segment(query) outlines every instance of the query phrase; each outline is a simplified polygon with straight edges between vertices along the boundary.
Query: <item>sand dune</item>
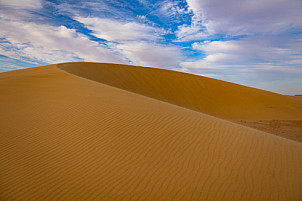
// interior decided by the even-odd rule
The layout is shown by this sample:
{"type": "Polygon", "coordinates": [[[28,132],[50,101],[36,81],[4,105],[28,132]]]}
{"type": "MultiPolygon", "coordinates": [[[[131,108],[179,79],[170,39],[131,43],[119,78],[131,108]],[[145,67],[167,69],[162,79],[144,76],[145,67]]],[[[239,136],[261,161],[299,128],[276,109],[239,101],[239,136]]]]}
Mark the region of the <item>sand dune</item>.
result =
{"type": "Polygon", "coordinates": [[[222,118],[280,136],[300,142],[302,142],[302,104],[298,96],[286,96],[270,92],[210,78],[172,71],[152,68],[146,68],[132,66],[111,64],[85,63],[67,63],[58,65],[58,67],[73,74],[92,80],[133,92],[177,105],[214,116],[222,118]]]}
{"type": "Polygon", "coordinates": [[[111,64],[85,63],[72,63],[60,64],[59,68],[76,75],[92,80],[140,94],[184,107],[225,119],[244,120],[270,120],[274,119],[291,120],[302,120],[302,106],[301,101],[294,99],[290,97],[270,92],[214,79],[190,74],[153,68],[111,64]]]}
{"type": "MultiPolygon", "coordinates": [[[[104,65],[108,71],[100,71],[103,78],[98,78],[92,64],[87,64],[86,68],[82,69],[83,63],[64,65],[53,65],[3,73],[0,74],[0,134],[0,200],[222,200],[302,200],[302,144],[201,113],[202,112],[221,117],[240,119],[240,109],[226,100],[217,100],[212,107],[209,98],[205,96],[213,83],[220,89],[215,94],[229,94],[223,90],[222,82],[209,79],[165,71],[162,78],[152,79],[153,71],[148,68],[135,72],[126,73],[126,68],[118,72],[122,65],[109,71],[109,65],[104,65]],[[195,89],[184,89],[188,83],[183,81],[191,80],[198,87],[206,89],[200,94],[191,95],[195,89]],[[216,114],[210,114],[218,103],[232,106],[234,113],[228,115],[229,109],[217,110],[216,114]],[[197,104],[196,98],[201,97],[209,102],[197,104]],[[108,82],[113,79],[123,89],[115,88],[113,84],[108,82]],[[170,80],[166,82],[168,90],[158,88],[164,86],[164,77],[170,80]],[[184,100],[175,91],[178,86],[184,100]],[[160,89],[166,92],[160,94],[161,98],[152,96],[161,93],[160,89]],[[179,77],[179,84],[175,80],[174,76],[179,77]],[[142,93],[142,89],[151,90],[142,93]],[[140,77],[148,79],[143,82],[140,77]]],[[[249,92],[245,97],[247,111],[242,112],[242,117],[251,115],[251,119],[256,119],[258,114],[269,120],[268,111],[273,111],[264,107],[273,105],[276,110],[270,114],[287,119],[299,119],[299,103],[294,99],[287,99],[280,95],[249,88],[248,89],[256,93],[257,106],[247,105],[251,102],[249,92]],[[276,100],[268,106],[269,100],[276,100]],[[276,103],[285,103],[289,105],[284,106],[276,103]]],[[[241,93],[245,87],[228,83],[224,90],[234,93],[241,93]]]]}

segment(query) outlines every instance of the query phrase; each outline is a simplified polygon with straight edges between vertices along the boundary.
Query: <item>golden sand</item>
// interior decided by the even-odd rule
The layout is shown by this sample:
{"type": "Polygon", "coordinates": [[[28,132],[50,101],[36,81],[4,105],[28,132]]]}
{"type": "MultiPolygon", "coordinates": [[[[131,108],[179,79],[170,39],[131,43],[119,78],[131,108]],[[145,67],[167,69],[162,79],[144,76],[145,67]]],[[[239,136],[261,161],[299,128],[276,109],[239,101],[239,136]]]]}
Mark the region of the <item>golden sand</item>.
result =
{"type": "Polygon", "coordinates": [[[70,63],[62,65],[52,65],[3,73],[0,74],[0,162],[0,200],[162,200],[275,200],[302,200],[302,144],[217,118],[257,120],[257,115],[263,115],[262,119],[282,118],[286,120],[299,120],[300,116],[301,102],[295,99],[287,99],[280,95],[207,78],[169,71],[117,65],[101,64],[70,63]],[[223,93],[229,95],[230,100],[219,100],[223,93]],[[194,95],[198,87],[204,90],[194,95]],[[205,103],[194,99],[202,97],[205,103]],[[236,94],[241,94],[238,98],[241,102],[235,98],[236,94]],[[240,107],[247,108],[240,113],[240,107]],[[248,90],[242,98],[244,90],[248,90]]]}
{"type": "Polygon", "coordinates": [[[248,87],[211,78],[173,71],[152,68],[131,66],[93,63],[80,63],[75,63],[59,64],[59,68],[76,75],[92,80],[150,97],[214,116],[226,119],[241,120],[271,120],[275,119],[290,120],[302,120],[302,106],[301,101],[290,97],[258,89],[248,87]]]}
{"type": "Polygon", "coordinates": [[[210,78],[172,71],[164,70],[160,69],[122,65],[103,64],[95,63],[69,63],[65,64],[59,64],[59,68],[76,75],[85,78],[146,96],[214,116],[225,119],[280,136],[300,142],[302,142],[302,101],[301,96],[286,96],[270,92],[210,78]]]}

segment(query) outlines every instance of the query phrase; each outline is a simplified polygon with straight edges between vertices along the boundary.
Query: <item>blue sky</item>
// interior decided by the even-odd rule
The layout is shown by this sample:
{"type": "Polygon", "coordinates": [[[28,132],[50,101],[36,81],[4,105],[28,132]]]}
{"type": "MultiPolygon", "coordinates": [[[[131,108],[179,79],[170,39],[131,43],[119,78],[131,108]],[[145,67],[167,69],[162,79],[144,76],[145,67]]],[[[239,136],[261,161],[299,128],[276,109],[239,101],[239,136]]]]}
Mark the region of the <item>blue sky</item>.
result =
{"type": "Polygon", "coordinates": [[[159,1],[155,0],[90,0],[86,1],[72,0],[0,0],[0,72],[56,63],[74,61],[88,61],[117,63],[156,67],[202,75],[285,94],[302,94],[302,0],[163,0],[159,1]]]}

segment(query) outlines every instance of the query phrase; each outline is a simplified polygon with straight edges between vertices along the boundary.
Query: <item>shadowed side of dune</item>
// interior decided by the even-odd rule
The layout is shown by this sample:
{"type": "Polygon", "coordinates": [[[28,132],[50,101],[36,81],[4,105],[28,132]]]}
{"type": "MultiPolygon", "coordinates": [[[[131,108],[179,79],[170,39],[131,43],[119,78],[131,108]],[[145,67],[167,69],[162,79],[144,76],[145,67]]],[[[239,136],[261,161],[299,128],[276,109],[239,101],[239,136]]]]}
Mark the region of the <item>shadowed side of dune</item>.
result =
{"type": "Polygon", "coordinates": [[[151,68],[112,64],[88,63],[67,63],[58,65],[59,68],[76,75],[116,87],[157,99],[208,114],[222,118],[234,120],[269,120],[273,119],[290,120],[302,120],[302,106],[301,102],[286,96],[266,91],[235,84],[210,78],[178,72],[151,68]]]}
{"type": "Polygon", "coordinates": [[[133,200],[218,200],[230,201],[239,200],[282,200],[299,201],[302,196],[302,144],[277,137],[171,104],[82,78],[60,70],[53,65],[0,74],[0,162],[0,200],[133,200]]]}

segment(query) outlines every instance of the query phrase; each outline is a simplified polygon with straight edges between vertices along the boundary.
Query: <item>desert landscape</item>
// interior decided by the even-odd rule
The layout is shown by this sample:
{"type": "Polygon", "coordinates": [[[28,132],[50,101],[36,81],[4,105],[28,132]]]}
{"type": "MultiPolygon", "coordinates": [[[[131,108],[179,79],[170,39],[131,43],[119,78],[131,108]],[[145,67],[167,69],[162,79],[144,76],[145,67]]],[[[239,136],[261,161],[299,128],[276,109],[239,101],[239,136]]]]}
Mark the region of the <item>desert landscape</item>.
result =
{"type": "Polygon", "coordinates": [[[105,63],[70,62],[0,73],[0,200],[166,200],[226,200],[300,201],[302,197],[302,100],[299,96],[288,96],[219,80],[191,74],[154,68],[105,63]]]}

